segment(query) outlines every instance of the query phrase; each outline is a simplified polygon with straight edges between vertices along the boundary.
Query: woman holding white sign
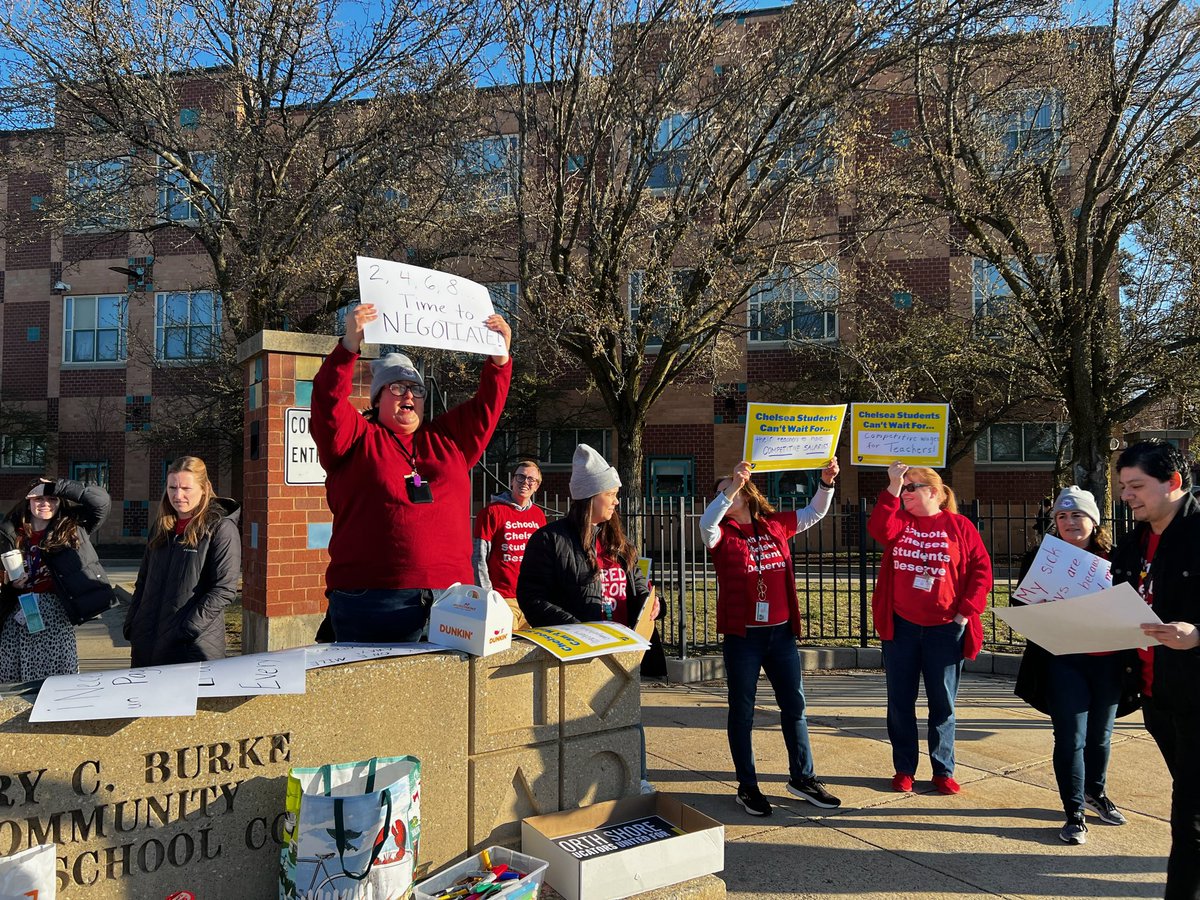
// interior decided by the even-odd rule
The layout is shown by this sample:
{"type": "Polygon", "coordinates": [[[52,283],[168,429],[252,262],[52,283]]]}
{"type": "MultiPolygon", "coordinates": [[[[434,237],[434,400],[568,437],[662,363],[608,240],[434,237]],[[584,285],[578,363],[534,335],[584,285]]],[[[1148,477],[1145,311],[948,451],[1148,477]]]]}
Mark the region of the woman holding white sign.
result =
{"type": "Polygon", "coordinates": [[[955,701],[964,659],[974,659],[983,645],[981,618],[993,580],[990,557],[973,522],[958,513],[954,494],[934,469],[908,466],[898,461],[888,466],[889,485],[880,495],[868,523],[868,533],[885,548],[872,601],[875,628],[882,642],[887,691],[887,728],[893,751],[893,791],[911,792],[919,758],[918,729],[915,708],[920,685],[923,680],[929,709],[928,742],[935,790],[943,794],[957,794],[961,788],[954,778],[955,701]]]}
{"type": "Polygon", "coordinates": [[[801,626],[790,545],[792,536],[818,523],[829,510],[840,465],[832,458],[822,471],[819,490],[811,503],[802,510],[777,512],[751,481],[751,463],[743,461],[716,484],[717,494],[700,518],[701,535],[712,556],[718,584],[717,629],[724,636],[723,649],[728,691],[727,736],[739,786],[735,801],[753,816],[769,816],[773,809],[759,788],[751,737],[759,673],[765,671],[781,711],[781,726],[789,761],[788,793],[822,808],[837,808],[841,803],[815,776],[806,718],[801,667],[796,645],[801,626]]]}

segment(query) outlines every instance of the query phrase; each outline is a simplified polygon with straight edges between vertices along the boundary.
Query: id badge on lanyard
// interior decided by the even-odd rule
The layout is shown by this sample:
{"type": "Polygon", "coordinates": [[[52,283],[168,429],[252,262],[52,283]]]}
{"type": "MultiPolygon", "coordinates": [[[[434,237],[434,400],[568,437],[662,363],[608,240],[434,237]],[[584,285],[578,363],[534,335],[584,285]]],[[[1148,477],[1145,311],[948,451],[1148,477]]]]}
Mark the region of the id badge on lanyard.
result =
{"type": "Polygon", "coordinates": [[[933,576],[926,574],[919,574],[914,577],[913,584],[915,589],[928,592],[932,590],[934,582],[933,576]]]}

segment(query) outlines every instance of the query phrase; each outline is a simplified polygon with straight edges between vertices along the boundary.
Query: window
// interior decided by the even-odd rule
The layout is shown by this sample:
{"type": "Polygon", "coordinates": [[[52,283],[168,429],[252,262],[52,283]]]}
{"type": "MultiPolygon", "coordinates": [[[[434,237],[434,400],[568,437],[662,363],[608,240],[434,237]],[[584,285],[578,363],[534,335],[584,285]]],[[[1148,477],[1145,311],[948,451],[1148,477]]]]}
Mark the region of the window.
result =
{"type": "Polygon", "coordinates": [[[1043,164],[1053,158],[1063,132],[1062,96],[1057,92],[1044,93],[1027,92],[1016,95],[1017,102],[1026,104],[1019,108],[1008,110],[1001,119],[1000,143],[1005,159],[1018,156],[1043,164]]]}
{"type": "Polygon", "coordinates": [[[647,184],[653,190],[671,190],[681,185],[684,180],[689,159],[689,148],[700,132],[700,120],[696,115],[679,113],[667,116],[658,125],[650,158],[650,172],[647,184]]]}
{"type": "Polygon", "coordinates": [[[15,469],[43,469],[45,464],[45,442],[37,437],[18,435],[5,435],[0,437],[0,467],[15,469]]]}
{"type": "Polygon", "coordinates": [[[1066,423],[1003,423],[991,426],[976,442],[976,461],[982,463],[1052,463],[1056,461],[1060,444],[1069,440],[1066,423]]]}
{"type": "MultiPolygon", "coordinates": [[[[832,113],[826,110],[816,114],[806,123],[799,138],[788,148],[782,150],[776,145],[780,142],[779,127],[772,129],[763,152],[770,156],[778,155],[766,177],[775,181],[791,173],[806,178],[815,178],[834,169],[837,160],[831,142],[832,134],[832,113]]],[[[752,182],[759,178],[759,165],[753,162],[748,168],[747,177],[752,182]]]]}
{"type": "MultiPolygon", "coordinates": [[[[671,272],[671,290],[666,292],[659,292],[650,312],[650,320],[645,344],[648,349],[661,347],[664,337],[672,328],[672,310],[680,308],[682,296],[690,289],[693,271],[689,269],[676,269],[671,272]]],[[[639,328],[638,321],[641,315],[641,308],[645,290],[646,274],[641,270],[636,270],[630,273],[629,284],[630,320],[635,330],[639,328]]]]}
{"type": "Polygon", "coordinates": [[[210,291],[191,292],[164,292],[156,294],[156,359],[170,361],[188,361],[214,358],[217,351],[220,327],[220,298],[210,291]]]}
{"type": "Polygon", "coordinates": [[[836,261],[826,260],[816,263],[799,272],[790,268],[782,269],[774,276],[755,283],[749,299],[750,343],[779,342],[793,340],[833,340],[837,338],[838,266],[836,261]]]}
{"type": "Polygon", "coordinates": [[[768,473],[768,497],[795,504],[798,507],[806,504],[816,493],[818,480],[821,476],[821,470],[793,470],[768,473]]]}
{"type": "Polygon", "coordinates": [[[465,142],[462,146],[458,174],[465,186],[475,191],[480,199],[487,203],[493,203],[515,197],[518,171],[518,138],[513,135],[477,139],[465,142]]]}
{"type": "Polygon", "coordinates": [[[515,338],[518,314],[519,286],[517,282],[501,282],[499,283],[489,283],[485,285],[488,291],[495,311],[504,317],[511,327],[515,338]]]}
{"type": "MultiPolygon", "coordinates": [[[[161,156],[158,163],[158,189],[157,212],[159,217],[171,222],[199,222],[202,217],[211,218],[216,212],[212,207],[212,200],[200,194],[194,194],[192,185],[161,156]]],[[[216,154],[209,152],[190,153],[192,167],[212,193],[218,197],[221,193],[221,188],[216,179],[216,154]]]]}
{"type": "Polygon", "coordinates": [[[976,318],[990,317],[1002,314],[1010,305],[1013,295],[1011,287],[995,265],[986,259],[974,258],[972,272],[973,296],[973,313],[976,318]]]}
{"type": "Polygon", "coordinates": [[[544,467],[570,467],[576,447],[579,443],[586,443],[611,462],[611,447],[610,432],[605,429],[556,429],[539,431],[539,457],[544,467]]]}
{"type": "Polygon", "coordinates": [[[89,485],[97,485],[107,490],[109,489],[109,462],[105,460],[96,460],[94,461],[84,461],[72,462],[70,466],[70,479],[89,485]]]}
{"type": "Polygon", "coordinates": [[[64,322],[63,363],[118,362],[126,359],[126,319],[127,313],[125,297],[118,295],[107,296],[69,297],[64,298],[64,322]]]}
{"type": "Polygon", "coordinates": [[[74,211],[74,228],[78,230],[118,230],[127,224],[127,199],[129,190],[127,161],[123,158],[108,160],[92,160],[69,162],[67,168],[67,199],[74,211]]]}
{"type": "Polygon", "coordinates": [[[520,456],[519,449],[518,435],[515,431],[505,430],[498,430],[494,434],[484,453],[483,464],[489,467],[498,467],[505,470],[520,456]]]}
{"type": "Polygon", "coordinates": [[[648,495],[655,497],[667,497],[692,496],[694,492],[694,460],[689,457],[653,457],[648,460],[648,495]]]}

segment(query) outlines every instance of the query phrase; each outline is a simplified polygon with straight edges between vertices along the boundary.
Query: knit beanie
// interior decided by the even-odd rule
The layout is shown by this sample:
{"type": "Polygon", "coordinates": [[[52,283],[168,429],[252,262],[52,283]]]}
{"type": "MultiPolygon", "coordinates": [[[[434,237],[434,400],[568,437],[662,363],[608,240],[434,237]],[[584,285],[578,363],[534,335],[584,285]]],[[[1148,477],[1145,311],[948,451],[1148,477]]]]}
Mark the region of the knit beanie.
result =
{"type": "Polygon", "coordinates": [[[1100,513],[1093,494],[1075,485],[1072,485],[1061,490],[1051,510],[1051,516],[1065,510],[1071,511],[1078,510],[1091,518],[1096,525],[1100,525],[1100,513]]]}
{"type": "Polygon", "coordinates": [[[372,373],[371,396],[371,405],[376,406],[380,392],[389,384],[400,381],[405,381],[424,386],[424,380],[408,356],[400,353],[392,352],[370,363],[372,373]]]}
{"type": "Polygon", "coordinates": [[[601,493],[621,487],[621,482],[617,473],[598,452],[586,444],[581,443],[577,447],[573,456],[569,490],[571,498],[576,500],[587,499],[601,493]]]}

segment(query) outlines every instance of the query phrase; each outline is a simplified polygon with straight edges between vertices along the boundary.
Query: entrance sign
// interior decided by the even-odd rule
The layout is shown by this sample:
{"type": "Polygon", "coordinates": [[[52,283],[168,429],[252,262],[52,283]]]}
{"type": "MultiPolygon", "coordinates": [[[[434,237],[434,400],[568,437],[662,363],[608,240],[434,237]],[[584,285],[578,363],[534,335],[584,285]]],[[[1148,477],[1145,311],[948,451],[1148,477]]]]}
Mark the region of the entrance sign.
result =
{"type": "Polygon", "coordinates": [[[73,674],[47,678],[40,689],[29,722],[78,721],[195,715],[197,707],[199,662],[143,668],[73,674]]]}
{"type": "Polygon", "coordinates": [[[285,450],[284,480],[286,485],[319,485],[325,483],[326,474],[318,459],[317,449],[310,432],[310,408],[286,408],[284,420],[285,450]]]}
{"type": "Polygon", "coordinates": [[[888,467],[895,460],[907,465],[940,468],[945,466],[948,431],[949,404],[912,404],[856,403],[852,405],[851,420],[852,452],[855,465],[888,467]]]}
{"type": "Polygon", "coordinates": [[[495,312],[490,295],[484,286],[460,276],[386,260],[357,257],[361,301],[375,305],[379,315],[375,322],[369,323],[364,330],[365,340],[375,343],[426,347],[491,355],[507,354],[503,336],[487,328],[483,322],[495,312]]]}
{"type": "Polygon", "coordinates": [[[747,425],[744,443],[744,458],[752,463],[755,471],[774,471],[823,468],[834,455],[846,409],[845,405],[804,405],[749,403],[747,407],[747,425]]]}

